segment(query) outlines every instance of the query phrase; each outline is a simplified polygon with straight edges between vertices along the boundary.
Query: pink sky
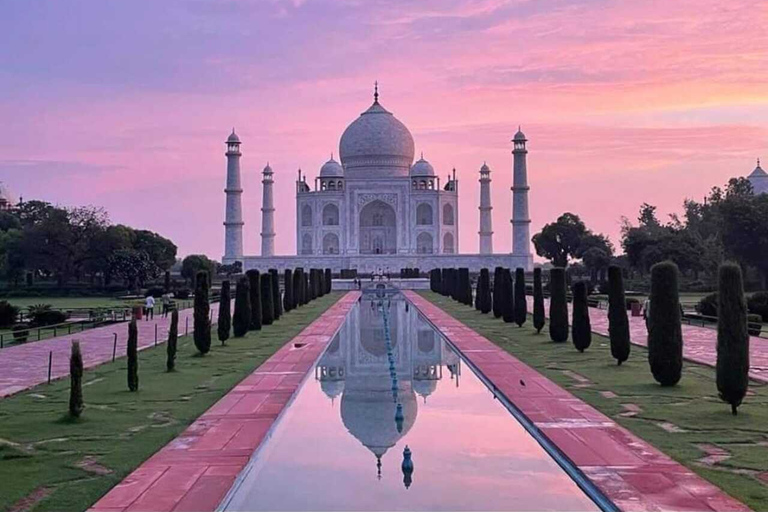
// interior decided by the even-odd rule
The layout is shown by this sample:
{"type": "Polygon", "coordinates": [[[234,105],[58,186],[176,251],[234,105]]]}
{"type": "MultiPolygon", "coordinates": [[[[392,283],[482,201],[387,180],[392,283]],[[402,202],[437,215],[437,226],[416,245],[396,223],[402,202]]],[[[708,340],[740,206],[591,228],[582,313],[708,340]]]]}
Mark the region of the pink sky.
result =
{"type": "Polygon", "coordinates": [[[295,253],[294,179],[299,166],[312,178],[331,152],[337,153],[340,134],[371,102],[373,80],[380,80],[381,102],[411,129],[416,145],[443,177],[455,166],[460,180],[461,252],[477,252],[479,166],[486,160],[493,171],[494,245],[497,252],[510,251],[511,137],[520,123],[529,139],[532,233],[567,210],[579,214],[591,229],[608,234],[617,246],[621,215],[634,218],[641,202],[656,204],[662,214],[678,211],[685,197],[701,198],[711,187],[753,170],[756,156],[768,157],[768,3],[755,1],[463,0],[390,1],[370,0],[200,0],[151,2],[147,0],[61,2],[32,0],[4,5],[0,31],[0,178],[18,194],[66,205],[92,204],[106,207],[113,221],[154,230],[178,243],[181,255],[202,252],[219,260],[223,251],[224,184],[226,165],[223,143],[233,125],[242,139],[246,253],[256,254],[260,246],[260,171],[268,159],[275,172],[277,204],[277,253],[295,253]]]}

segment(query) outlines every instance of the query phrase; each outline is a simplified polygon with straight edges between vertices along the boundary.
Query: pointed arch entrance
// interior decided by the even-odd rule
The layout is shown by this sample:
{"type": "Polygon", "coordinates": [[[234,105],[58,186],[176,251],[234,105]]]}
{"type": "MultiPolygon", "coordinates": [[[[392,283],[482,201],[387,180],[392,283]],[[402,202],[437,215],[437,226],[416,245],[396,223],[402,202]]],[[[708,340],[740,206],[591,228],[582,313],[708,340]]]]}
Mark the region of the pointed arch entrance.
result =
{"type": "Polygon", "coordinates": [[[395,254],[397,250],[397,223],[396,212],[392,206],[380,200],[376,200],[369,203],[360,211],[359,222],[360,229],[359,246],[359,254],[395,254]]]}

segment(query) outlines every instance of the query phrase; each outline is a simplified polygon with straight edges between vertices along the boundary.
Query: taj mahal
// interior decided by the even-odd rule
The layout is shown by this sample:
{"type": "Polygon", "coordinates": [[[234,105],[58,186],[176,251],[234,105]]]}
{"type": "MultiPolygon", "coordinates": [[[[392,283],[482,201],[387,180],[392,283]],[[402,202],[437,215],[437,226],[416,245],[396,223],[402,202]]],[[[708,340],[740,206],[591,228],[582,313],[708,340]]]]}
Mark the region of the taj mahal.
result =
{"type": "Polygon", "coordinates": [[[296,255],[274,255],[274,224],[275,208],[273,190],[275,173],[269,164],[263,169],[261,255],[243,255],[242,185],[240,175],[241,141],[234,129],[227,140],[227,165],[224,263],[242,262],[243,269],[330,268],[336,273],[348,268],[362,272],[395,272],[403,268],[418,268],[422,271],[443,267],[466,267],[473,271],[497,266],[532,269],[527,173],[527,139],[519,128],[513,139],[512,236],[513,246],[510,250],[494,252],[491,197],[491,169],[484,163],[479,170],[479,246],[476,252],[462,253],[459,248],[459,195],[461,188],[454,169],[442,179],[422,154],[415,162],[415,144],[410,130],[380,103],[377,85],[372,104],[346,128],[339,141],[338,162],[333,156],[321,166],[314,180],[308,182],[307,175],[299,170],[295,185],[296,203],[296,255]]]}

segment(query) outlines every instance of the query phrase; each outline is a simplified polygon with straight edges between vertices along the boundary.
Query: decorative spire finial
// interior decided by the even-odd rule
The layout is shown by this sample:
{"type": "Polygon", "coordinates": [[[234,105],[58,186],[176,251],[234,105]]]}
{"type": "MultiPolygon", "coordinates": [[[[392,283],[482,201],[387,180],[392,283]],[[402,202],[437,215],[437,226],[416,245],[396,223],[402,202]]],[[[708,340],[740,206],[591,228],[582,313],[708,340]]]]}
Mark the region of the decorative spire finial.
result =
{"type": "Polygon", "coordinates": [[[421,153],[421,159],[423,160],[424,159],[423,150],[421,153]]]}
{"type": "Polygon", "coordinates": [[[757,161],[757,167],[760,167],[760,159],[758,156],[757,161]]]}
{"type": "Polygon", "coordinates": [[[378,103],[378,99],[379,95],[378,90],[378,81],[375,81],[375,86],[374,99],[374,103],[378,103]]]}
{"type": "Polygon", "coordinates": [[[232,131],[233,136],[235,133],[235,129],[233,126],[232,131]]]}

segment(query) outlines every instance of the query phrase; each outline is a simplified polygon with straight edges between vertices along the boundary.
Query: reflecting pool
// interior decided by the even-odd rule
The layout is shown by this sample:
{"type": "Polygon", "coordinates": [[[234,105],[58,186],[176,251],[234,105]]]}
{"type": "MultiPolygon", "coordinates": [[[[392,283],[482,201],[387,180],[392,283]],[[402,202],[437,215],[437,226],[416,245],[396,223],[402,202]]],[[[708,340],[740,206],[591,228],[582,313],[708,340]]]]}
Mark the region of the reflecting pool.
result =
{"type": "Polygon", "coordinates": [[[493,395],[437,331],[405,300],[397,296],[387,299],[361,299],[341,329],[270,434],[258,450],[221,507],[225,510],[598,510],[595,505],[493,395]]]}

